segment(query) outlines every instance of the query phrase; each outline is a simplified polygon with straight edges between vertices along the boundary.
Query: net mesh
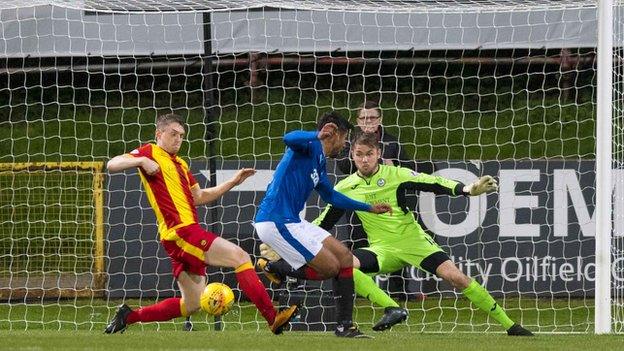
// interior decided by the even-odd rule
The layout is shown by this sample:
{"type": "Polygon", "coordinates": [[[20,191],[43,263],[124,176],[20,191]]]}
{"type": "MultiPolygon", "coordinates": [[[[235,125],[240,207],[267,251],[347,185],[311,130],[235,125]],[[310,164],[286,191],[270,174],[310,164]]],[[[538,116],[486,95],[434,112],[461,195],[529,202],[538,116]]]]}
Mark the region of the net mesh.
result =
{"type": "MultiPolygon", "coordinates": [[[[595,2],[585,1],[155,1],[3,2],[0,6],[0,55],[4,64],[0,76],[0,140],[0,162],[104,161],[153,140],[155,115],[172,111],[184,116],[188,124],[188,140],[180,151],[203,186],[221,182],[242,166],[253,166],[260,171],[254,179],[224,196],[219,203],[199,210],[203,225],[257,255],[259,243],[251,225],[256,207],[284,150],[283,133],[295,129],[314,129],[317,116],[334,108],[356,123],[357,108],[366,98],[380,101],[384,131],[398,139],[404,157],[418,168],[433,164],[437,174],[467,182],[487,173],[499,178],[501,193],[478,199],[452,199],[421,193],[410,198],[421,222],[463,271],[484,284],[515,321],[539,332],[587,332],[593,330],[593,211],[595,139],[595,2]]],[[[50,280],[44,275],[68,271],[73,277],[93,272],[93,177],[74,171],[1,173],[2,278],[11,280],[11,290],[61,286],[56,275],[50,280]],[[41,273],[42,281],[28,278],[41,273]]],[[[178,293],[166,255],[157,242],[155,219],[135,173],[108,174],[105,183],[106,292],[103,299],[8,302],[1,305],[0,326],[16,329],[33,327],[101,329],[121,299],[140,306],[178,293]]],[[[409,266],[402,270],[376,279],[412,314],[405,329],[430,332],[500,330],[495,321],[476,309],[451,287],[409,266]]],[[[225,317],[226,326],[260,328],[264,323],[252,307],[243,303],[225,317]]],[[[334,233],[352,248],[368,245],[346,218],[334,233]]],[[[374,324],[382,311],[361,298],[355,316],[360,325],[374,324]]],[[[321,321],[331,312],[322,304],[326,286],[303,286],[313,306],[320,306],[321,321]]],[[[209,281],[223,281],[236,288],[231,272],[210,268],[209,281]]],[[[312,221],[325,204],[313,197],[303,215],[312,221]]],[[[332,162],[328,170],[337,181],[346,175],[332,162]]],[[[276,300],[300,287],[271,290],[276,300]]]]}

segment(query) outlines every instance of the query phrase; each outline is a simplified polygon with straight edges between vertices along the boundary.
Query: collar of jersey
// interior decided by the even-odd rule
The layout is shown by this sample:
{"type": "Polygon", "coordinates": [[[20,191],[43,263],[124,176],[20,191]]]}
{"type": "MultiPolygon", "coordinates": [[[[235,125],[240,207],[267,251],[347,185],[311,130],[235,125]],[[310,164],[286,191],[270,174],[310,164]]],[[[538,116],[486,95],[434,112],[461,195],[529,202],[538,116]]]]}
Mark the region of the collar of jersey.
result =
{"type": "Polygon", "coordinates": [[[380,173],[382,166],[380,164],[376,172],[372,174],[369,178],[364,178],[364,177],[360,175],[359,171],[356,171],[357,176],[361,179],[365,181],[367,185],[370,185],[371,181],[380,173]]]}
{"type": "Polygon", "coordinates": [[[155,143],[153,144],[152,144],[156,151],[161,154],[167,156],[172,159],[174,160],[176,159],[176,155],[172,155],[170,154],[155,143]]]}

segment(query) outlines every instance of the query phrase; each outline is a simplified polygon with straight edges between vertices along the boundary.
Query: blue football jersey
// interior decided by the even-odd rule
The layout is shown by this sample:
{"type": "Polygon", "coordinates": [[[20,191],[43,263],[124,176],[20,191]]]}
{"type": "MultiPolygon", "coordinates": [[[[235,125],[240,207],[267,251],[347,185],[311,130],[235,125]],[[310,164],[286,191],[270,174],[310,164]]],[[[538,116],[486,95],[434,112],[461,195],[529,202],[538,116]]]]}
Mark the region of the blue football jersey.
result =
{"type": "Polygon", "coordinates": [[[318,132],[300,131],[294,131],[284,135],[284,141],[288,147],[285,154],[279,163],[265,195],[259,206],[255,221],[260,222],[269,221],[281,223],[293,223],[300,222],[299,214],[304,208],[306,202],[312,192],[315,188],[324,200],[341,208],[365,211],[371,207],[367,204],[351,200],[345,196],[333,190],[333,186],[327,177],[325,156],[320,142],[317,137],[318,132]]]}

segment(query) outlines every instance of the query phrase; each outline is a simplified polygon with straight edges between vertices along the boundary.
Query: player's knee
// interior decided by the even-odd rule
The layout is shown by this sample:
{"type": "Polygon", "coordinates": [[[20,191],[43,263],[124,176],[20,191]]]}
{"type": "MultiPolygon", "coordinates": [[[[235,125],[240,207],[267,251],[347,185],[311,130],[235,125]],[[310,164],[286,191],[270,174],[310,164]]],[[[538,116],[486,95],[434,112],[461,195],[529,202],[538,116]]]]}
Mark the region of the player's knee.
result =
{"type": "Polygon", "coordinates": [[[231,263],[231,267],[234,268],[238,267],[243,264],[251,261],[249,254],[246,252],[241,248],[237,246],[229,252],[230,259],[231,263]]]}

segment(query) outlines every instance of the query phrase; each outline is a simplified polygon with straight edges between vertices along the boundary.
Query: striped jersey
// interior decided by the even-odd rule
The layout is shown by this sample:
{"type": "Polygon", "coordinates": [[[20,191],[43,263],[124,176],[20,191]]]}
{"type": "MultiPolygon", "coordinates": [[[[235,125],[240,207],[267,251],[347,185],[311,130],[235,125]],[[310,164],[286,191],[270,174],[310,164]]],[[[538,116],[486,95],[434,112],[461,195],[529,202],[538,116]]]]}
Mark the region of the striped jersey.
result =
{"type": "Polygon", "coordinates": [[[155,144],[146,144],[126,154],[132,157],[146,157],[158,163],[160,171],[153,175],[147,175],[141,167],[139,167],[140,178],[147,194],[149,202],[156,215],[161,240],[175,240],[175,229],[199,222],[191,191],[192,187],[199,186],[190,171],[187,162],[175,155],[171,155],[155,144]]]}

